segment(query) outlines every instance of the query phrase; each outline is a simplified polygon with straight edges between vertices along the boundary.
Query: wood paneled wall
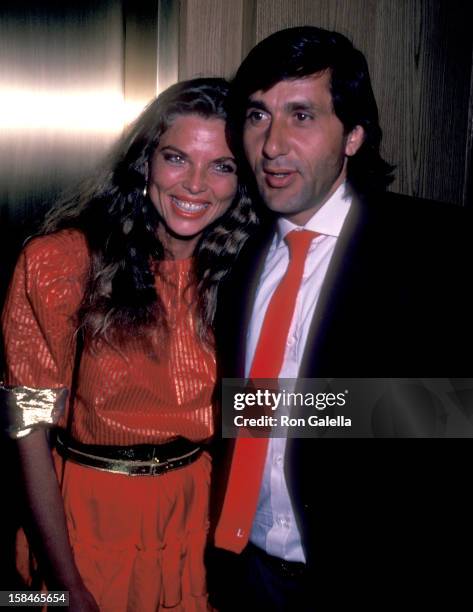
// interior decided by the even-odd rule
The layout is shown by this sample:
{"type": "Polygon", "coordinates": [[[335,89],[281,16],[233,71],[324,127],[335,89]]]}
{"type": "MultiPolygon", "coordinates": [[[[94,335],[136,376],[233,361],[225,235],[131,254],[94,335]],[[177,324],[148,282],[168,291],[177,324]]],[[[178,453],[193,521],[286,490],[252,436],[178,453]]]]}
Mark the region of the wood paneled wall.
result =
{"type": "Polygon", "coordinates": [[[396,178],[391,190],[406,194],[472,206],[473,82],[472,76],[473,50],[470,1],[466,0],[189,0],[181,0],[181,34],[179,74],[181,79],[204,74],[231,76],[248,50],[257,42],[278,29],[298,25],[314,25],[336,30],[348,36],[367,57],[384,132],[383,153],[387,160],[397,165],[396,178]]]}
{"type": "Polygon", "coordinates": [[[182,0],[181,7],[180,56],[179,61],[179,78],[184,79],[196,76],[230,76],[238,66],[244,53],[242,45],[243,39],[243,0],[228,1],[214,0],[182,0]]]}

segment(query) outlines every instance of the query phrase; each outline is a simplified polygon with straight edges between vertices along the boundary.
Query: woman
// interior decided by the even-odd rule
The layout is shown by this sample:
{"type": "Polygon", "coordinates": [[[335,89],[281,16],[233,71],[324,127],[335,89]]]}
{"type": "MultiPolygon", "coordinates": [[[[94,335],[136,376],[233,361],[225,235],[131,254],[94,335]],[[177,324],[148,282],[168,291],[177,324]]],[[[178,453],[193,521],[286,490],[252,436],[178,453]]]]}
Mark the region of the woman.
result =
{"type": "Polygon", "coordinates": [[[44,235],[28,242],[17,265],[3,315],[9,386],[2,393],[7,396],[10,435],[17,439],[42,573],[49,589],[70,591],[70,610],[93,611],[204,610],[207,605],[203,560],[207,526],[209,459],[202,446],[214,434],[211,398],[216,376],[211,328],[217,288],[247,236],[246,228],[256,220],[237,174],[237,166],[225,135],[227,83],[220,79],[197,79],[172,86],[149,106],[125,136],[107,167],[81,194],[56,208],[47,218],[44,235]],[[58,422],[61,430],[52,460],[45,430],[58,422]]]}

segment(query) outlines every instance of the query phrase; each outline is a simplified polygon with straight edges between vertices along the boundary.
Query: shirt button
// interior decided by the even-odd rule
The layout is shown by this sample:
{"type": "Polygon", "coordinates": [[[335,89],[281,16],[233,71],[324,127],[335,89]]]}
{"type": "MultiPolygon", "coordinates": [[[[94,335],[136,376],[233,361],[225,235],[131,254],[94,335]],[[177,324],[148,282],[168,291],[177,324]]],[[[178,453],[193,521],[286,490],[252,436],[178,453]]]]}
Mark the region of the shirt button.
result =
{"type": "Polygon", "coordinates": [[[281,455],[277,455],[275,458],[274,464],[279,466],[282,465],[283,461],[283,456],[281,455]]]}
{"type": "Polygon", "coordinates": [[[294,336],[289,336],[287,340],[287,346],[292,346],[294,345],[296,340],[294,336]]]}

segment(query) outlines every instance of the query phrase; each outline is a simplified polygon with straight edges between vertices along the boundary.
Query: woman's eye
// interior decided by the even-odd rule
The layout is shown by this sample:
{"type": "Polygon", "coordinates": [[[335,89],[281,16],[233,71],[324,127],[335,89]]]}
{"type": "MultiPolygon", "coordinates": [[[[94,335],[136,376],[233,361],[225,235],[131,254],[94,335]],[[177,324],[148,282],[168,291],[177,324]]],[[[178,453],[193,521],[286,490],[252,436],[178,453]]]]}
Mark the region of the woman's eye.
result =
{"type": "Polygon", "coordinates": [[[236,172],[236,168],[233,164],[227,163],[218,163],[215,165],[215,169],[219,172],[224,173],[234,173],[236,172]]]}
{"type": "Polygon", "coordinates": [[[184,158],[180,155],[175,153],[170,153],[164,152],[163,155],[164,160],[171,163],[180,164],[184,162],[184,158]]]}

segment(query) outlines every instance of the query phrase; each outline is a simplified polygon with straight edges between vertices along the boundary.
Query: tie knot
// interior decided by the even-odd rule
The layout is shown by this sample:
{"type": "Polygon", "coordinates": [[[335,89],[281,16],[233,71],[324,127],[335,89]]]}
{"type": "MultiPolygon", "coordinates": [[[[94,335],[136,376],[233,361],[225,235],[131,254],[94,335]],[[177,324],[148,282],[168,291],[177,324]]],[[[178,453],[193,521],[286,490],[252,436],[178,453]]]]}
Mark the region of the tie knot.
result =
{"type": "Polygon", "coordinates": [[[291,259],[305,259],[308,250],[313,239],[320,235],[319,233],[308,230],[293,230],[286,235],[285,240],[288,246],[291,259]]]}

